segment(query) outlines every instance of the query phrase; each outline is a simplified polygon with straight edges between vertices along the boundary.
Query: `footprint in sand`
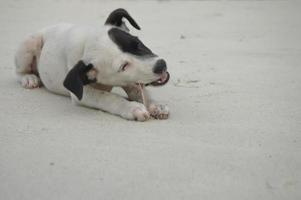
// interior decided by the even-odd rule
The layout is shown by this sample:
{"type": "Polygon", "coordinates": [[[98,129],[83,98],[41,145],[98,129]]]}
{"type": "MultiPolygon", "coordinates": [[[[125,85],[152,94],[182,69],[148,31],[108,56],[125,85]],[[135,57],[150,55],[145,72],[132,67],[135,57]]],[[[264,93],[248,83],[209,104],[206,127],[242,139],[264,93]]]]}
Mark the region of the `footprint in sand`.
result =
{"type": "Polygon", "coordinates": [[[202,87],[202,85],[201,80],[195,79],[184,80],[182,79],[177,79],[177,80],[173,82],[173,85],[177,87],[192,88],[197,88],[202,87]]]}

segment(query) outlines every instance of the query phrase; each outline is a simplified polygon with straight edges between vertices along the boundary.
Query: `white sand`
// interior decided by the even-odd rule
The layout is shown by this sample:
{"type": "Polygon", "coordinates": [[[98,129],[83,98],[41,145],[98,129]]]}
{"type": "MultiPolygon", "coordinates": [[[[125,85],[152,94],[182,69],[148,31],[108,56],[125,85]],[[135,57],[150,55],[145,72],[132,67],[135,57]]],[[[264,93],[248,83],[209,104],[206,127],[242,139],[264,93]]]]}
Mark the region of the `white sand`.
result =
{"type": "Polygon", "coordinates": [[[201,1],[197,2],[163,1],[67,1],[8,1],[0,0],[0,7],[0,112],[0,200],[66,200],[70,199],[105,200],[214,200],[221,199],[254,200],[301,199],[301,11],[301,1],[201,1]],[[118,7],[126,7],[142,27],[142,32],[133,31],[154,51],[167,59],[172,77],[168,86],[152,90],[155,97],[170,106],[172,116],[166,121],[131,122],[96,110],[73,106],[68,98],[51,94],[44,89],[27,90],[20,87],[13,77],[13,56],[18,43],[28,34],[42,27],[60,22],[70,22],[80,24],[102,24],[109,12],[118,7]]]}

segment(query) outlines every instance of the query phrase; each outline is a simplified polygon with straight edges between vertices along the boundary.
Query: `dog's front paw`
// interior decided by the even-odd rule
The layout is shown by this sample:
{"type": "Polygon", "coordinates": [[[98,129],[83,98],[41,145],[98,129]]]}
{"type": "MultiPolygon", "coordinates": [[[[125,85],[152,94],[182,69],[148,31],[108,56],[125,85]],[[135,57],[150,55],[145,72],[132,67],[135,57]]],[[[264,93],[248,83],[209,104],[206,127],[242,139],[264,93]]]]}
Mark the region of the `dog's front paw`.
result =
{"type": "Polygon", "coordinates": [[[126,118],[139,121],[145,121],[149,119],[150,119],[150,113],[149,113],[144,105],[140,103],[136,102],[130,102],[130,116],[126,118]]]}
{"type": "Polygon", "coordinates": [[[155,104],[153,103],[149,105],[149,109],[150,115],[156,119],[167,119],[169,116],[169,108],[165,105],[155,104]]]}

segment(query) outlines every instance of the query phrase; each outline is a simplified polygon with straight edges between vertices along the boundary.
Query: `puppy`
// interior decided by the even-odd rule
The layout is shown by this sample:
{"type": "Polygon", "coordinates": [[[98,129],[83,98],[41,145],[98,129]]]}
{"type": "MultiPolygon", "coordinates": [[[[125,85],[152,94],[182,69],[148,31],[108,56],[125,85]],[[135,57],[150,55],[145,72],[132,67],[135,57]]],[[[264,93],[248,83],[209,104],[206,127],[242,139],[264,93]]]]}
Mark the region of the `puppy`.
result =
{"type": "Polygon", "coordinates": [[[16,73],[19,81],[24,88],[35,88],[43,85],[50,91],[54,93],[63,95],[70,96],[73,102],[77,104],[102,110],[122,117],[131,120],[145,121],[152,117],[159,119],[166,119],[170,115],[167,106],[155,103],[151,100],[146,91],[145,86],[149,85],[158,86],[165,85],[169,79],[166,62],[142,43],[138,37],[131,35],[123,19],[127,19],[134,28],[140,30],[139,26],[126,10],[122,9],[117,9],[110,14],[103,27],[82,26],[78,26],[70,24],[61,24],[45,28],[27,38],[19,47],[16,53],[15,58],[16,73]],[[110,92],[114,86],[122,87],[128,96],[128,99],[110,92]]]}

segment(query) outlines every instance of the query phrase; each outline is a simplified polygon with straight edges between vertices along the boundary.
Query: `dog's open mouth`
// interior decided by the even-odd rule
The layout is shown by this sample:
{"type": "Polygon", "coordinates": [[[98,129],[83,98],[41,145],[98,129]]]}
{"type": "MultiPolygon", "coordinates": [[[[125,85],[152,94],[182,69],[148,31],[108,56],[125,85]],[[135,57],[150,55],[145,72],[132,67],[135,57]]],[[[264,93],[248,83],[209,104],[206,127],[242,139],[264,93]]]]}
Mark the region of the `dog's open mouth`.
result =
{"type": "Polygon", "coordinates": [[[160,75],[159,79],[150,83],[144,85],[146,85],[146,86],[150,85],[155,86],[160,86],[164,85],[169,81],[170,75],[166,70],[165,72],[164,72],[160,75]]]}

